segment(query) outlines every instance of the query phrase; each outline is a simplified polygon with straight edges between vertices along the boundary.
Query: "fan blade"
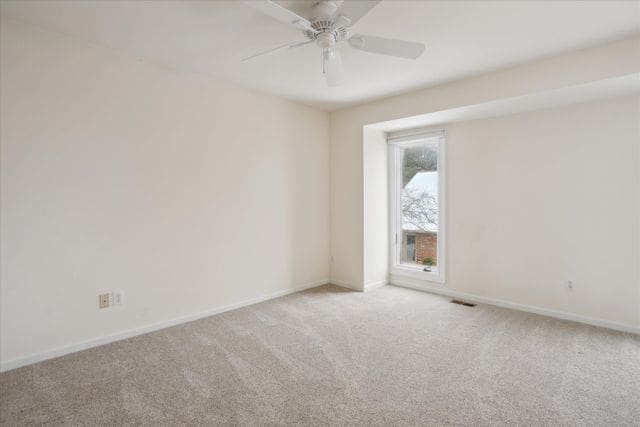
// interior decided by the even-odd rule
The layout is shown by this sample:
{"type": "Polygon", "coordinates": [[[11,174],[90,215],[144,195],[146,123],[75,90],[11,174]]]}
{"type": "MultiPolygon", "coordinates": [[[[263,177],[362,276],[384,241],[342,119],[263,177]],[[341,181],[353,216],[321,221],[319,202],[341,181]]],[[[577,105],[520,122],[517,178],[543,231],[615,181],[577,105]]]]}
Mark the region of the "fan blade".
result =
{"type": "Polygon", "coordinates": [[[333,19],[335,21],[341,16],[346,17],[348,22],[342,21],[346,24],[342,26],[348,27],[352,26],[381,1],[379,0],[344,0],[338,9],[334,14],[333,19]]]}
{"type": "Polygon", "coordinates": [[[310,22],[306,19],[285,8],[270,0],[241,0],[247,5],[279,21],[303,30],[309,30],[316,32],[312,27],[310,22]]]}
{"type": "Polygon", "coordinates": [[[253,58],[274,52],[280,50],[287,48],[292,49],[300,47],[308,44],[314,42],[311,40],[307,41],[301,42],[292,42],[262,51],[247,57],[242,58],[240,62],[243,62],[253,58]]]}
{"type": "Polygon", "coordinates": [[[332,49],[328,49],[323,52],[323,73],[327,82],[328,86],[332,87],[337,86],[340,84],[342,77],[342,63],[340,53],[336,50],[332,49]]]}
{"type": "Polygon", "coordinates": [[[351,25],[351,20],[345,16],[343,15],[339,15],[334,19],[333,24],[331,29],[340,28],[340,27],[349,28],[351,25]]]}
{"type": "Polygon", "coordinates": [[[349,39],[349,45],[355,49],[369,52],[411,59],[417,59],[424,51],[426,46],[422,43],[414,42],[370,36],[356,34],[349,39]]]}

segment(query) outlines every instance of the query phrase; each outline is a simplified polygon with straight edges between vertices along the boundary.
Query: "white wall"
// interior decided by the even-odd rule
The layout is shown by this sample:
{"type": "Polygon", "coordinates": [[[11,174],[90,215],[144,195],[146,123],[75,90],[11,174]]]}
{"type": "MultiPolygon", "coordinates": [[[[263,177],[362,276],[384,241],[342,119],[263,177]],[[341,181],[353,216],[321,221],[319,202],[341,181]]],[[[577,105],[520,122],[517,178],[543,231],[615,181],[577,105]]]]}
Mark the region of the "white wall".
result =
{"type": "Polygon", "coordinates": [[[4,363],[79,342],[327,280],[329,273],[329,170],[328,115],[317,110],[200,77],[183,75],[104,48],[84,44],[63,36],[3,20],[1,38],[1,276],[0,360],[4,363]],[[97,294],[116,289],[125,290],[126,302],[122,308],[99,311],[97,294]]]}
{"type": "Polygon", "coordinates": [[[637,302],[640,297],[635,229],[639,221],[636,207],[640,187],[634,178],[638,167],[640,96],[630,96],[502,117],[446,125],[447,141],[448,235],[447,288],[479,297],[500,300],[633,326],[639,324],[637,302]],[[575,282],[573,292],[566,285],[567,279],[575,282]]]}
{"type": "MultiPolygon", "coordinates": [[[[639,37],[339,111],[330,114],[229,85],[155,66],[120,53],[4,20],[0,40],[0,125],[1,194],[0,358],[3,366],[81,342],[326,281],[329,276],[337,283],[359,289],[386,279],[387,269],[386,151],[379,130],[366,135],[372,145],[363,146],[363,126],[373,123],[563,88],[640,71],[639,37]],[[97,307],[97,294],[117,289],[126,291],[125,307],[101,311],[97,307]]],[[[466,292],[569,311],[635,325],[640,322],[640,150],[638,146],[638,99],[628,98],[459,124],[448,127],[450,144],[448,270],[450,286],[466,292]],[[573,218],[593,205],[589,188],[603,190],[608,210],[573,218]],[[490,209],[477,214],[468,207],[480,204],[478,188],[493,187],[496,195],[490,209]],[[544,211],[536,229],[522,226],[531,222],[530,209],[546,201],[555,211],[544,211]],[[558,283],[570,277],[578,283],[571,296],[558,283]],[[530,164],[530,158],[544,156],[553,151],[550,164],[530,164]],[[596,225],[607,233],[584,234],[596,225]],[[604,160],[600,180],[593,167],[604,160]],[[541,185],[553,186],[550,195],[541,191],[541,185]],[[492,257],[478,256],[488,246],[492,257]]]]}
{"type": "Polygon", "coordinates": [[[364,271],[364,290],[387,283],[389,269],[389,248],[388,244],[389,228],[389,190],[388,153],[387,134],[379,129],[365,128],[363,132],[366,143],[363,145],[364,189],[363,235],[364,243],[363,265],[364,271]]]}
{"type": "Polygon", "coordinates": [[[331,277],[335,282],[346,283],[357,289],[362,289],[364,284],[363,213],[364,194],[363,165],[363,130],[364,126],[397,119],[476,105],[491,101],[513,99],[632,74],[640,72],[640,36],[604,45],[542,60],[487,74],[365,104],[331,113],[331,251],[333,258],[331,277]]]}
{"type": "MultiPolygon", "coordinates": [[[[637,328],[640,324],[639,228],[638,201],[640,197],[639,125],[638,96],[610,101],[601,101],[448,126],[448,284],[449,289],[494,299],[605,320],[637,328]],[[600,197],[605,204],[604,212],[593,212],[592,193],[584,185],[605,193],[600,197]],[[494,187],[488,198],[494,208],[475,214],[480,196],[487,197],[484,186],[494,187]],[[563,283],[571,278],[577,282],[576,292],[568,295],[563,283]],[[547,153],[551,156],[548,164],[536,164],[547,153]],[[532,210],[545,201],[548,207],[539,212],[532,210]],[[593,252],[593,244],[602,248],[593,252]],[[596,228],[600,233],[586,232],[596,228]]],[[[368,282],[373,249],[365,247],[371,242],[381,240],[382,232],[371,237],[367,231],[368,195],[375,190],[362,178],[369,175],[367,125],[501,99],[512,99],[629,75],[640,71],[639,37],[536,62],[442,86],[338,111],[331,114],[332,244],[332,278],[362,290],[368,282]]],[[[376,280],[385,273],[378,271],[376,280]]]]}

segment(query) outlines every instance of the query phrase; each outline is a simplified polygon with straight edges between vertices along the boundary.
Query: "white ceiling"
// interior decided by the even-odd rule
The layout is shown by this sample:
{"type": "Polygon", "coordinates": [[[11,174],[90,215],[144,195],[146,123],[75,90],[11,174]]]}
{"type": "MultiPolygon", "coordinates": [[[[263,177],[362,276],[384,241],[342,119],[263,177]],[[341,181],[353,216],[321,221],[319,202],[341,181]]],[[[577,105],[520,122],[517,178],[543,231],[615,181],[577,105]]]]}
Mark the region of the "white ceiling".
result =
{"type": "MultiPolygon", "coordinates": [[[[343,85],[329,89],[322,78],[319,48],[313,45],[290,51],[283,51],[245,62],[239,59],[257,51],[290,41],[304,40],[299,33],[237,1],[8,1],[1,2],[1,14],[79,37],[88,41],[128,51],[139,57],[183,71],[201,73],[328,110],[408,91],[570,50],[598,44],[640,33],[640,2],[636,1],[403,1],[387,0],[378,5],[354,27],[358,33],[425,42],[428,46],[424,55],[415,61],[351,50],[345,45],[341,45],[345,74],[343,85]]],[[[289,1],[279,2],[301,13],[315,0],[289,1]]]]}

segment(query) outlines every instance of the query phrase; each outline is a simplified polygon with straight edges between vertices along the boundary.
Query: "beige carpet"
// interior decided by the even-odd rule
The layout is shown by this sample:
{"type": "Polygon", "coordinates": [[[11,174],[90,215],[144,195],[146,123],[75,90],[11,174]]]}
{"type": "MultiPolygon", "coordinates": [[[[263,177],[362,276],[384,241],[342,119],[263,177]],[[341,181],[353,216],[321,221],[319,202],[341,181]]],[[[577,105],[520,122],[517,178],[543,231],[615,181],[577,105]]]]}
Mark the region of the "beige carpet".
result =
{"type": "Polygon", "coordinates": [[[467,307],[451,304],[446,298],[391,286],[360,294],[329,285],[219,315],[1,374],[1,424],[109,425],[138,424],[161,425],[282,425],[571,425],[600,426],[640,425],[640,337],[490,306],[467,307]]]}

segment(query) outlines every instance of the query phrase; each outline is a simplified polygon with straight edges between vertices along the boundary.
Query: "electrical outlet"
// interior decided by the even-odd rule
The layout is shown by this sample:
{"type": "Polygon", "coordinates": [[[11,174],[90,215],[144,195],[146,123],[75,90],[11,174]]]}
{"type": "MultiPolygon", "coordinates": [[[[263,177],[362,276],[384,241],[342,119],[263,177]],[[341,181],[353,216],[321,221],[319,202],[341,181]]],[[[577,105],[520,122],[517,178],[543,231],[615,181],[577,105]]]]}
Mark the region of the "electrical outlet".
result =
{"type": "Polygon", "coordinates": [[[122,291],[114,291],[113,294],[113,305],[122,305],[124,302],[124,292],[122,291]]]}
{"type": "Polygon", "coordinates": [[[110,305],[110,294],[108,293],[104,293],[106,294],[100,294],[99,297],[99,306],[101,309],[108,308],[110,305]]]}
{"type": "Polygon", "coordinates": [[[572,280],[568,280],[566,283],[568,289],[570,290],[574,290],[575,286],[575,282],[572,280]]]}

